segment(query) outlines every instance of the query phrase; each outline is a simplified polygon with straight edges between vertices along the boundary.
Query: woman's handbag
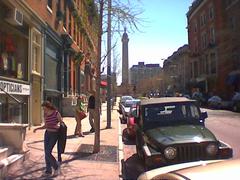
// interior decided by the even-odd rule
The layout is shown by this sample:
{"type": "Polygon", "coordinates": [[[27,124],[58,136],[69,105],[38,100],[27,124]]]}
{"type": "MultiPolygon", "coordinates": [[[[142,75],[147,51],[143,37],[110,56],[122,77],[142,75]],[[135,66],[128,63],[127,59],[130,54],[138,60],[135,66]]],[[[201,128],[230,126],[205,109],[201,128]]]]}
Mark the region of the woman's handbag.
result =
{"type": "Polygon", "coordinates": [[[82,111],[81,112],[80,110],[79,115],[80,120],[85,119],[83,118],[87,117],[86,113],[82,111]]]}

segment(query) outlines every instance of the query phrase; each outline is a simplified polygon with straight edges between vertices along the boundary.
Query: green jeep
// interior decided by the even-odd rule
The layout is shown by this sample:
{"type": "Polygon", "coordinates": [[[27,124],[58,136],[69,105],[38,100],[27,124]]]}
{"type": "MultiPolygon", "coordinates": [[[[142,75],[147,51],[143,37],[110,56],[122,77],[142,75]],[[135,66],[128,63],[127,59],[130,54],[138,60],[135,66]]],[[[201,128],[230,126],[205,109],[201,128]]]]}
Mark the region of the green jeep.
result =
{"type": "Polygon", "coordinates": [[[173,164],[202,160],[222,159],[231,158],[233,153],[231,147],[221,141],[217,140],[213,133],[205,127],[204,123],[207,116],[207,112],[201,112],[200,109],[195,100],[191,100],[183,97],[169,97],[167,98],[155,98],[141,101],[141,103],[133,114],[136,122],[136,145],[137,155],[144,160],[146,167],[156,167],[173,164]]]}

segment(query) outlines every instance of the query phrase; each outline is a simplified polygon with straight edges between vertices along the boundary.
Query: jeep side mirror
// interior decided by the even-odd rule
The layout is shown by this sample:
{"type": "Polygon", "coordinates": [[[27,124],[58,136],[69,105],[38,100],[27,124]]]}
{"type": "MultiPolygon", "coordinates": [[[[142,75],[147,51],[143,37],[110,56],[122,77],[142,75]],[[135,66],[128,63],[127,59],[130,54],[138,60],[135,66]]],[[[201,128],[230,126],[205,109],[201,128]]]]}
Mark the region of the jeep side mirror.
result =
{"type": "Polygon", "coordinates": [[[205,127],[205,120],[208,116],[207,112],[201,112],[200,117],[200,123],[202,123],[205,127]]]}
{"type": "Polygon", "coordinates": [[[200,119],[201,119],[205,120],[208,116],[208,115],[206,111],[202,112],[201,111],[200,119]]]}

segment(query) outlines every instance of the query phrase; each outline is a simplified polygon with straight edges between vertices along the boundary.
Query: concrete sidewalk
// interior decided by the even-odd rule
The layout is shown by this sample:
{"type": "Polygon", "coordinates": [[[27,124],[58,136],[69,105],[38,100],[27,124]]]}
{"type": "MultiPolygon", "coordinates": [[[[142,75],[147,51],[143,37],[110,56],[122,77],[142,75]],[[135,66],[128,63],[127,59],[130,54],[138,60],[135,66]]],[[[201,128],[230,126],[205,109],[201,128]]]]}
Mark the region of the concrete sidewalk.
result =
{"type": "MultiPolygon", "coordinates": [[[[121,170],[119,162],[119,127],[119,115],[115,107],[112,113],[112,129],[106,129],[106,104],[102,104],[102,108],[101,122],[100,143],[101,145],[100,152],[96,154],[92,154],[93,147],[94,141],[94,133],[89,133],[90,127],[88,120],[88,117],[82,120],[83,132],[86,137],[77,137],[73,135],[76,123],[75,118],[69,117],[63,118],[68,128],[67,134],[68,134],[67,142],[65,152],[62,156],[63,162],[61,166],[61,174],[57,177],[51,179],[87,179],[112,180],[119,179],[120,177],[121,170]]],[[[43,148],[43,140],[44,130],[33,133],[33,127],[32,129],[27,131],[26,140],[26,144],[30,151],[30,155],[28,159],[19,167],[15,168],[9,172],[7,179],[49,179],[44,176],[45,164],[43,148]]],[[[57,157],[56,146],[54,149],[54,156],[57,157]]]]}

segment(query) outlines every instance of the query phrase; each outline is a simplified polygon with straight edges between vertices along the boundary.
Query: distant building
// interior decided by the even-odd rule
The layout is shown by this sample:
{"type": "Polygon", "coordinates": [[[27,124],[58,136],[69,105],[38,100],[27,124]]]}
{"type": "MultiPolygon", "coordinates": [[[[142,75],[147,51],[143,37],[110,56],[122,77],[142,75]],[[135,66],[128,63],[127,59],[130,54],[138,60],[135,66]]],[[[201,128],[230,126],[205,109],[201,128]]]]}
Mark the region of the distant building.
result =
{"type": "Polygon", "coordinates": [[[138,65],[133,65],[130,69],[130,81],[132,85],[136,85],[141,81],[145,79],[148,79],[160,74],[162,70],[162,69],[159,64],[144,64],[144,62],[138,62],[138,65]]]}
{"type": "Polygon", "coordinates": [[[181,47],[165,60],[163,66],[164,77],[163,79],[164,81],[164,85],[165,93],[169,95],[177,92],[184,93],[189,93],[190,89],[189,88],[189,84],[191,80],[190,77],[190,68],[189,47],[188,45],[184,45],[181,47]]]}

